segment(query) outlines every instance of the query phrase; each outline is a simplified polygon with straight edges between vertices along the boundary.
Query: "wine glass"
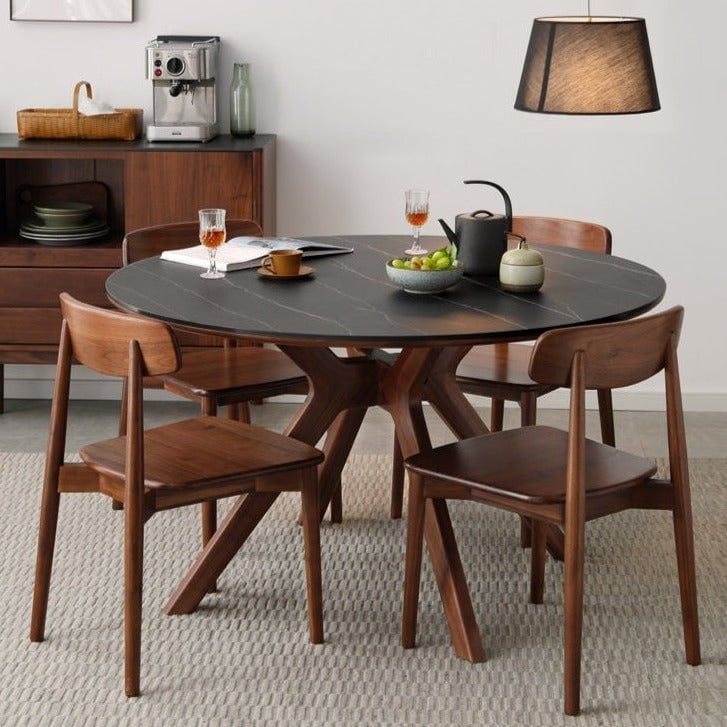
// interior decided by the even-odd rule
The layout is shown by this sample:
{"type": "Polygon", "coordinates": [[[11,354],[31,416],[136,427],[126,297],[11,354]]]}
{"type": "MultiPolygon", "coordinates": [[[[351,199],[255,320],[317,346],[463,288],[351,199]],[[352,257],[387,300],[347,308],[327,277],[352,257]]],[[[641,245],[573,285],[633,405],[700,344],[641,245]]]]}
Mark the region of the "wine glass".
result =
{"type": "Polygon", "coordinates": [[[412,225],[414,240],[413,246],[405,251],[407,254],[420,256],[426,255],[427,251],[421,247],[419,240],[421,227],[427,222],[429,213],[429,190],[408,190],[405,192],[406,206],[405,210],[407,222],[412,225]]]}
{"type": "Polygon", "coordinates": [[[217,248],[225,242],[226,237],[225,218],[226,210],[222,209],[203,209],[198,212],[200,225],[199,232],[199,238],[202,245],[207,248],[209,255],[209,266],[207,271],[201,274],[201,277],[207,279],[217,279],[225,277],[225,273],[217,270],[216,263],[216,258],[217,248]]]}

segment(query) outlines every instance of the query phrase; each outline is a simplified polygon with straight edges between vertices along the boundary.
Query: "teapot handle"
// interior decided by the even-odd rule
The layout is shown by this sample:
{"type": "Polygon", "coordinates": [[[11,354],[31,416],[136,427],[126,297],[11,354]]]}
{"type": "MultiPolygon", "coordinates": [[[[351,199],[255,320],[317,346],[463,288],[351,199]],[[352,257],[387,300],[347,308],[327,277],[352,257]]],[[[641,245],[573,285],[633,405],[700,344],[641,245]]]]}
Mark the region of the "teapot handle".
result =
{"type": "Polygon", "coordinates": [[[494,216],[493,213],[488,210],[487,210],[481,209],[483,210],[477,210],[471,213],[471,217],[475,217],[478,215],[483,214],[487,216],[487,217],[491,217],[494,216]]]}
{"type": "Polygon", "coordinates": [[[507,230],[510,230],[512,226],[512,206],[510,196],[504,188],[498,184],[490,181],[480,180],[465,180],[463,184],[480,184],[493,187],[499,191],[504,199],[505,209],[505,215],[507,223],[507,230]]]}

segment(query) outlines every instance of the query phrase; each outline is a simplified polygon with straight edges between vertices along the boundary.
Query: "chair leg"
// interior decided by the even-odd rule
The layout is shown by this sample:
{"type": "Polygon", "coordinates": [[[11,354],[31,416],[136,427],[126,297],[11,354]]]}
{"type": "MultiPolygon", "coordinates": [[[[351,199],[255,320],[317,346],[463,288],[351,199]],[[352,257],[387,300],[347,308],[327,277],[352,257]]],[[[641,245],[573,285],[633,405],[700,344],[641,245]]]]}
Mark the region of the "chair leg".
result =
{"type": "Polygon", "coordinates": [[[504,399],[492,398],[491,401],[491,423],[490,428],[491,432],[495,432],[502,431],[504,415],[504,399]]]}
{"type": "Polygon", "coordinates": [[[141,496],[136,503],[127,502],[125,510],[125,542],[124,546],[125,586],[125,689],[127,697],[139,696],[140,690],[141,636],[143,569],[143,531],[144,525],[141,496]]]}
{"type": "Polygon", "coordinates": [[[126,434],[127,418],[127,407],[128,385],[128,380],[126,376],[122,380],[122,389],[120,405],[120,409],[119,426],[118,430],[119,436],[123,436],[126,434]]]}
{"type": "MultiPolygon", "coordinates": [[[[127,396],[128,380],[125,376],[122,381],[122,390],[120,407],[119,430],[119,436],[123,436],[126,434],[127,414],[127,396]]],[[[111,505],[113,510],[123,510],[123,503],[112,498],[111,505]]]]}
{"type": "MultiPolygon", "coordinates": [[[[523,392],[519,403],[521,412],[521,427],[536,425],[537,407],[537,398],[535,392],[523,392]]],[[[531,547],[533,524],[531,520],[521,516],[520,533],[520,544],[522,548],[526,548],[531,547]]]]}
{"type": "Polygon", "coordinates": [[[584,522],[581,518],[580,522],[566,523],[564,569],[564,710],[567,715],[578,715],[580,711],[580,682],[583,612],[584,530],[584,522]]]}
{"type": "Polygon", "coordinates": [[[531,523],[530,519],[522,516],[520,518],[520,545],[522,549],[530,548],[532,544],[532,534],[530,524],[531,523]]]}
{"type": "Polygon", "coordinates": [[[304,542],[307,595],[309,638],[311,643],[318,644],[323,642],[324,638],[321,563],[320,532],[319,503],[317,472],[316,468],[310,468],[302,472],[302,518],[304,542]]]}
{"type": "Polygon", "coordinates": [[[249,403],[245,401],[246,402],[240,402],[233,404],[227,405],[227,414],[228,418],[245,423],[251,423],[249,403]]]}
{"type": "Polygon", "coordinates": [[[423,478],[420,474],[409,472],[409,483],[408,520],[402,624],[402,646],[406,649],[414,648],[416,644],[417,618],[421,573],[425,512],[425,502],[423,492],[423,478]]]}
{"type": "Polygon", "coordinates": [[[35,580],[32,607],[30,638],[31,642],[43,642],[44,634],[48,601],[57,524],[60,496],[54,482],[49,481],[46,476],[42,498],[36,562],[35,580]]]}
{"type": "MultiPolygon", "coordinates": [[[[217,528],[217,502],[214,500],[202,502],[201,508],[202,544],[203,548],[207,544],[214,534],[217,528]]],[[[217,416],[217,406],[216,401],[212,398],[201,400],[201,412],[203,416],[217,416]]],[[[215,581],[209,593],[217,592],[217,585],[215,581]]],[[[228,414],[232,415],[235,405],[228,406],[228,414]]]]}
{"type": "Polygon", "coordinates": [[[615,447],[615,433],[613,409],[612,398],[612,392],[609,390],[598,390],[597,392],[600,420],[602,439],[603,443],[610,446],[615,447]]]}
{"type": "Polygon", "coordinates": [[[340,474],[337,483],[332,492],[330,504],[330,511],[331,523],[336,524],[341,524],[343,515],[342,490],[342,484],[340,474]]]}
{"type": "Polygon", "coordinates": [[[685,508],[682,502],[678,502],[673,513],[673,518],[680,592],[686,657],[687,664],[695,666],[701,664],[701,656],[698,613],[693,532],[691,512],[691,508],[688,504],[685,508]]]}
{"type": "Polygon", "coordinates": [[[545,522],[539,520],[531,519],[532,531],[531,568],[530,593],[530,602],[534,604],[543,604],[545,570],[547,526],[545,522]]]}
{"type": "Polygon", "coordinates": [[[528,391],[522,393],[520,399],[519,403],[521,411],[521,427],[532,426],[536,425],[537,411],[537,396],[535,392],[528,391]]]}
{"type": "Polygon", "coordinates": [[[391,498],[390,515],[391,519],[400,519],[402,515],[403,505],[403,495],[405,479],[405,471],[401,449],[395,433],[394,439],[393,452],[392,481],[391,486],[391,498]]]}

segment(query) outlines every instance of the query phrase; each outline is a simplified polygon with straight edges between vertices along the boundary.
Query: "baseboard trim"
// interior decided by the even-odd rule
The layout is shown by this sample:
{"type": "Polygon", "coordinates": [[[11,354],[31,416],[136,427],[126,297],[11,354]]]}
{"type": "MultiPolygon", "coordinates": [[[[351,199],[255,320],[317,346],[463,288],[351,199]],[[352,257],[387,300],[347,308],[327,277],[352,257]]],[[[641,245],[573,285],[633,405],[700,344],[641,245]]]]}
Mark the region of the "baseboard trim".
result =
{"type": "MultiPolygon", "coordinates": [[[[659,391],[645,391],[621,390],[613,393],[614,408],[618,410],[633,411],[665,411],[664,393],[659,391]]],[[[83,400],[119,400],[121,388],[118,380],[74,378],[71,385],[71,398],[83,400]]],[[[9,399],[50,399],[52,395],[53,382],[45,378],[13,378],[7,377],[5,383],[5,396],[9,399]]],[[[711,412],[727,412],[727,392],[687,392],[683,393],[684,409],[688,411],[711,412]]],[[[540,405],[545,408],[564,409],[568,407],[568,391],[558,390],[541,398],[540,405]]],[[[165,401],[173,401],[179,399],[161,390],[149,390],[144,394],[148,400],[165,401]]],[[[276,397],[275,401],[284,402],[302,402],[302,396],[289,395],[276,397]]],[[[484,406],[489,404],[488,400],[477,397],[470,397],[471,401],[478,406],[484,406]]],[[[596,408],[595,394],[589,393],[587,402],[588,408],[596,408]]]]}

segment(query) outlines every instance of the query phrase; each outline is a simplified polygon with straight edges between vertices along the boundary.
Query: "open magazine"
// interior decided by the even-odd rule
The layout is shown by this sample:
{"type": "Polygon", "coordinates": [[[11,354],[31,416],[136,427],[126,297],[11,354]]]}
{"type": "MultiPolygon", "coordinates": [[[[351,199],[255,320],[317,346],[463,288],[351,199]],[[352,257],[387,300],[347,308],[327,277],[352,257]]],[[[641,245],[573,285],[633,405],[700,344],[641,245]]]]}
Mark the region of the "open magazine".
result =
{"type": "MultiPolygon", "coordinates": [[[[274,250],[285,249],[302,250],[304,258],[341,254],[353,252],[354,248],[292,238],[236,237],[229,240],[217,249],[217,269],[227,272],[258,267],[261,260],[274,250]]],[[[161,254],[161,259],[207,269],[209,258],[207,248],[201,245],[188,248],[165,251],[161,254]]]]}

